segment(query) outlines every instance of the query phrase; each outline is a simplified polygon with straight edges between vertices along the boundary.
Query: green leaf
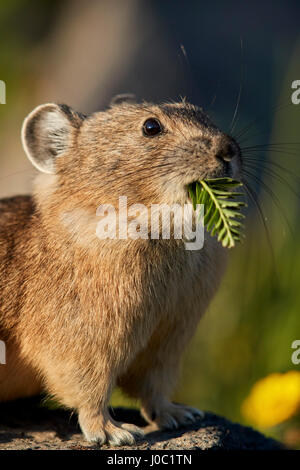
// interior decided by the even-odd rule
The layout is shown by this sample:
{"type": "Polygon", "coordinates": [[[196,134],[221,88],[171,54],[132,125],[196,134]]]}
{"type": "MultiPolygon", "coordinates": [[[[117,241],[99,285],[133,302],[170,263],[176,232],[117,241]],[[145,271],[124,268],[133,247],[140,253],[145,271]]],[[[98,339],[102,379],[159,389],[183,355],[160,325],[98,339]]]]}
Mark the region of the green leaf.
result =
{"type": "Polygon", "coordinates": [[[234,190],[238,187],[242,187],[242,183],[236,180],[229,178],[215,178],[213,179],[206,179],[189,185],[188,190],[194,209],[196,209],[196,204],[204,204],[204,224],[207,230],[212,236],[217,235],[217,239],[224,247],[231,248],[235,246],[235,241],[240,242],[243,237],[242,233],[243,225],[240,220],[245,217],[240,211],[242,207],[246,206],[245,202],[238,200],[239,197],[244,196],[244,194],[234,190]]]}

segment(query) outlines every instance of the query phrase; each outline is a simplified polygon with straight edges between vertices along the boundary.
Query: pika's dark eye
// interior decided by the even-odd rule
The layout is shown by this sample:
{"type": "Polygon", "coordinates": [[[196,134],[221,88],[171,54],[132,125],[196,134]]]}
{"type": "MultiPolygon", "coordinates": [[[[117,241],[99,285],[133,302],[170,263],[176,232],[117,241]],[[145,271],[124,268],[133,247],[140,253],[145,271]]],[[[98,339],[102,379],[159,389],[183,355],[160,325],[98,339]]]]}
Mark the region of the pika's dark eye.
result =
{"type": "Polygon", "coordinates": [[[143,132],[145,136],[149,136],[150,137],[155,136],[161,133],[162,132],[162,128],[161,124],[158,119],[152,118],[150,118],[146,120],[143,126],[143,132]]]}

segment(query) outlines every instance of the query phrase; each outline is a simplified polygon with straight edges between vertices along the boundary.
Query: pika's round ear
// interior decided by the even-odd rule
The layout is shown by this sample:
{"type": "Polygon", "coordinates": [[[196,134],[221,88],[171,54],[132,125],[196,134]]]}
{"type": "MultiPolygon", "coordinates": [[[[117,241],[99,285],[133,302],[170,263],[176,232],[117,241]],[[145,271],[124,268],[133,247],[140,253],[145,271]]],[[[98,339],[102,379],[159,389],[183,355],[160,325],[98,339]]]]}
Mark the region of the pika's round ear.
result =
{"type": "Polygon", "coordinates": [[[36,168],[41,171],[47,173],[55,173],[55,160],[65,152],[71,142],[74,130],[79,128],[84,116],[75,112],[66,105],[60,105],[52,103],[48,103],[37,107],[30,113],[24,121],[21,135],[23,147],[29,159],[36,168]]]}
{"type": "Polygon", "coordinates": [[[111,101],[110,102],[110,107],[117,105],[119,105],[123,103],[127,103],[132,104],[136,103],[136,96],[133,94],[129,93],[125,93],[123,94],[119,94],[113,97],[111,101]]]}

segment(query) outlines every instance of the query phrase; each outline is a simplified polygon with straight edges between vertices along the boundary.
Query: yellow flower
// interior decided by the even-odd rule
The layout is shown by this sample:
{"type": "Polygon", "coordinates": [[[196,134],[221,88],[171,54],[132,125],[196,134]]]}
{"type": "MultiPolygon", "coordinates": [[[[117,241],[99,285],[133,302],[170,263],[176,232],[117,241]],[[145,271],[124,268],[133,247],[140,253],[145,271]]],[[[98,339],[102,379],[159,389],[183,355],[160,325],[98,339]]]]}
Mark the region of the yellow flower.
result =
{"type": "Polygon", "coordinates": [[[290,371],[286,373],[274,373],[258,381],[252,388],[248,396],[243,403],[241,409],[245,418],[254,425],[258,427],[266,428],[274,426],[288,419],[292,416],[296,414],[300,406],[300,372],[296,371],[290,371]]]}

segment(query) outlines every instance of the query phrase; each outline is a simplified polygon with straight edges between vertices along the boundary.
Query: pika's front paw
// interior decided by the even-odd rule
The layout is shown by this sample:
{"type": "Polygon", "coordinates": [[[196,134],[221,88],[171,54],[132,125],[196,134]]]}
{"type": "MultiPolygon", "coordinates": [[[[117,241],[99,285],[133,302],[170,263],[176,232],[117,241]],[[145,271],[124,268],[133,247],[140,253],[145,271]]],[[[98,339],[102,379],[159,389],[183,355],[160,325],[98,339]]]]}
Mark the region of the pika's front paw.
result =
{"type": "Polygon", "coordinates": [[[100,416],[97,420],[95,417],[91,418],[83,417],[79,415],[79,420],[80,426],[85,437],[88,441],[96,443],[100,445],[107,444],[114,446],[131,445],[135,444],[137,438],[142,438],[144,434],[143,430],[133,424],[117,422],[110,417],[104,419],[100,416]]]}
{"type": "Polygon", "coordinates": [[[159,429],[176,429],[182,426],[186,426],[204,417],[204,412],[195,408],[189,406],[167,402],[163,407],[156,406],[150,411],[149,409],[147,412],[143,412],[144,417],[150,422],[155,423],[159,429]]]}

